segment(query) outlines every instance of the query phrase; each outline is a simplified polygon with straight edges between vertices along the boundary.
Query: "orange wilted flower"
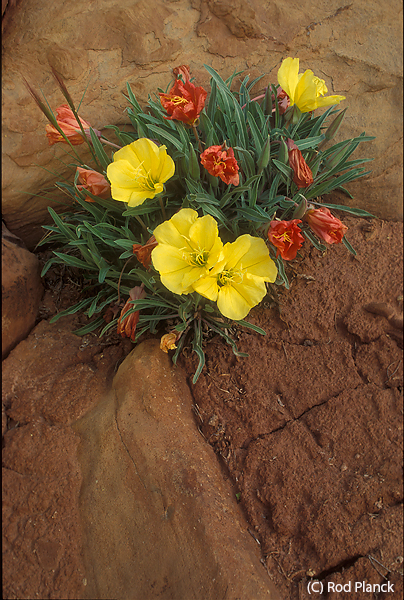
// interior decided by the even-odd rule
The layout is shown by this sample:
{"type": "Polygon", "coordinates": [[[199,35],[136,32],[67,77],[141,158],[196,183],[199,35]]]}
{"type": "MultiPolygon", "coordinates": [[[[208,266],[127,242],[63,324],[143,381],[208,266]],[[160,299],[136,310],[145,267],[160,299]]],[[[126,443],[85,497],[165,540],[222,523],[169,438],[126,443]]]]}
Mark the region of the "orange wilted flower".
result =
{"type": "MultiPolygon", "coordinates": [[[[78,175],[78,181],[81,183],[76,187],[80,190],[87,190],[95,196],[105,199],[109,197],[111,188],[104,176],[94,170],[77,167],[78,175]]],[[[86,195],[85,200],[89,202],[94,202],[96,201],[86,195]]]]}
{"type": "MultiPolygon", "coordinates": [[[[279,114],[282,115],[285,113],[290,104],[290,100],[289,97],[285,91],[280,87],[278,87],[277,92],[277,99],[279,110],[279,114]]],[[[275,109],[272,110],[275,111],[275,109]]]]}
{"type": "Polygon", "coordinates": [[[303,244],[304,238],[298,225],[302,221],[298,219],[294,219],[289,221],[272,221],[270,224],[270,228],[268,231],[268,239],[277,249],[277,258],[280,254],[284,260],[292,260],[296,258],[297,252],[303,244]]]}
{"type": "Polygon", "coordinates": [[[313,183],[313,177],[312,172],[305,160],[301,152],[293,141],[294,140],[288,139],[287,141],[289,164],[292,169],[294,173],[293,182],[296,183],[299,189],[307,187],[313,183]]]}
{"type": "Polygon", "coordinates": [[[154,235],[143,245],[139,244],[133,244],[133,252],[141,264],[147,269],[151,266],[151,252],[158,244],[154,235]]]}
{"type": "Polygon", "coordinates": [[[167,94],[163,93],[159,93],[161,103],[167,112],[169,116],[164,118],[171,120],[178,120],[190,125],[194,125],[204,107],[207,95],[206,90],[202,87],[197,87],[189,81],[190,75],[188,65],[184,65],[173,70],[175,76],[181,75],[185,80],[177,78],[173,86],[167,94]]]}
{"type": "MultiPolygon", "coordinates": [[[[85,140],[83,136],[78,122],[71,109],[67,104],[57,107],[56,111],[57,115],[56,119],[59,126],[72,145],[79,145],[85,142],[85,140]]],[[[52,145],[58,142],[68,143],[58,130],[52,124],[46,124],[46,136],[48,137],[49,145],[52,145]]],[[[88,122],[79,117],[81,123],[86,134],[88,133],[91,126],[88,122]]]]}
{"type": "Polygon", "coordinates": [[[117,329],[117,333],[124,337],[130,338],[133,341],[135,341],[136,328],[139,320],[139,310],[132,313],[128,316],[124,316],[129,310],[133,308],[133,301],[136,300],[145,298],[146,294],[142,286],[136,286],[129,291],[130,296],[122,309],[118,322],[117,329]]]}
{"type": "Polygon", "coordinates": [[[168,353],[168,350],[171,350],[176,349],[177,346],[175,345],[181,334],[180,332],[176,331],[172,331],[168,333],[164,335],[163,335],[160,341],[160,348],[163,352],[168,353]]]}
{"type": "Polygon", "coordinates": [[[208,148],[202,153],[200,157],[202,164],[212,176],[218,177],[227,184],[232,184],[237,186],[239,183],[239,167],[235,158],[233,148],[226,148],[226,143],[219,145],[215,145],[208,148]]]}
{"type": "Polygon", "coordinates": [[[312,208],[308,210],[305,216],[305,220],[307,221],[311,228],[317,236],[328,244],[341,243],[344,236],[348,228],[339,219],[332,215],[329,209],[325,207],[317,209],[312,208]]]}

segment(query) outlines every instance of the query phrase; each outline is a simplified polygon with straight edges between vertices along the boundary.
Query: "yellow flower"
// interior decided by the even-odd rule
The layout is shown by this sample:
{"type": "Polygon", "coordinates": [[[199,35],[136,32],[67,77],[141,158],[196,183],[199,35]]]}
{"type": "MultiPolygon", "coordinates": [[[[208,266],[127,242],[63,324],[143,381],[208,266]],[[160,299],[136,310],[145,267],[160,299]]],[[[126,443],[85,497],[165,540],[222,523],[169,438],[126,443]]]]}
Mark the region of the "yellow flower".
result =
{"type": "Polygon", "coordinates": [[[175,167],[174,160],[167,154],[165,145],[159,146],[147,138],[141,138],[114,153],[114,162],[107,166],[107,175],[111,185],[111,196],[116,200],[126,202],[131,207],[141,205],[147,198],[151,199],[163,191],[165,182],[174,175],[175,167]]]}
{"type": "Polygon", "coordinates": [[[179,211],[169,220],[164,222],[155,229],[153,233],[158,243],[157,247],[152,251],[152,260],[154,268],[159,272],[162,283],[171,291],[179,295],[194,292],[193,284],[201,277],[205,276],[210,268],[217,263],[223,245],[218,235],[218,228],[215,219],[209,215],[199,218],[197,212],[188,208],[179,211]]]}
{"type": "Polygon", "coordinates": [[[201,295],[213,301],[217,301],[218,308],[225,317],[237,321],[245,318],[249,311],[263,299],[266,294],[265,282],[274,282],[277,275],[277,269],[274,261],[270,258],[268,249],[263,239],[246,234],[237,238],[235,242],[226,244],[223,248],[218,264],[213,267],[208,275],[198,280],[193,287],[201,295]]]}
{"type": "Polygon", "coordinates": [[[289,58],[284,60],[278,71],[278,82],[281,87],[289,97],[291,106],[296,104],[302,113],[309,112],[321,107],[336,104],[345,99],[345,96],[335,95],[323,97],[328,91],[324,81],[314,75],[311,70],[307,70],[303,73],[299,75],[299,58],[289,58]]]}

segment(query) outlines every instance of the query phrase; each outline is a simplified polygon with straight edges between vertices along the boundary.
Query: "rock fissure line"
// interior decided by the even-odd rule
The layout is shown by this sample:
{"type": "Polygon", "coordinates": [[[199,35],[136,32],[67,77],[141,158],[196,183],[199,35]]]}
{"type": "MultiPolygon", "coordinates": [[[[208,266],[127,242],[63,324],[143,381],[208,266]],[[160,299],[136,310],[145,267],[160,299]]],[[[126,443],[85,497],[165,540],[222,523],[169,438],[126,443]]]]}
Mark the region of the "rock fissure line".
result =
{"type": "Polygon", "coordinates": [[[362,555],[358,554],[335,565],[323,571],[315,576],[315,578],[321,581],[329,576],[334,574],[341,573],[345,570],[354,566],[357,561],[363,558],[367,558],[367,555],[362,555]]]}
{"type": "MultiPolygon", "coordinates": [[[[119,428],[117,417],[117,412],[115,412],[114,418],[116,427],[122,444],[134,467],[136,475],[137,475],[142,484],[146,491],[149,491],[141,476],[140,475],[135,461],[131,455],[125,443],[119,428]]],[[[115,393],[115,400],[116,398],[116,391],[115,393]]]]}

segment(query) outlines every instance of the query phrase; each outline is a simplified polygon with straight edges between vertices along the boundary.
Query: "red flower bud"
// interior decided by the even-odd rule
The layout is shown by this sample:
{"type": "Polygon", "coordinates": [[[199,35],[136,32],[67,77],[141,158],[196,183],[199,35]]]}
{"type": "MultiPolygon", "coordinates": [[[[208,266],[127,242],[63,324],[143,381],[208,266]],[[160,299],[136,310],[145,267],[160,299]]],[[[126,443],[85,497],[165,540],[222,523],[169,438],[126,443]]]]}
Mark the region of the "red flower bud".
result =
{"type": "Polygon", "coordinates": [[[279,114],[282,115],[285,113],[290,104],[290,100],[289,97],[285,91],[280,87],[278,87],[277,92],[277,99],[279,111],[279,114]]]}
{"type": "Polygon", "coordinates": [[[328,244],[341,243],[344,236],[348,228],[337,218],[333,216],[328,208],[324,207],[317,209],[309,209],[305,215],[305,219],[308,223],[313,231],[317,236],[328,244]]]}
{"type": "Polygon", "coordinates": [[[133,252],[141,264],[147,269],[151,266],[151,255],[152,251],[158,244],[154,235],[143,245],[139,244],[133,244],[133,252]]]}
{"type": "MultiPolygon", "coordinates": [[[[78,174],[78,181],[81,183],[76,187],[80,190],[87,190],[95,196],[106,199],[110,196],[110,185],[107,181],[104,176],[97,172],[92,170],[79,167],[77,167],[78,174]]],[[[86,201],[90,202],[94,202],[96,201],[86,195],[86,201]]]]}
{"type": "Polygon", "coordinates": [[[301,152],[291,138],[287,140],[289,164],[292,169],[294,173],[293,182],[296,183],[299,189],[307,187],[313,183],[313,176],[311,171],[303,157],[301,152]]]}
{"type": "Polygon", "coordinates": [[[270,224],[270,228],[268,231],[268,239],[277,249],[277,258],[280,254],[284,260],[292,260],[296,258],[297,252],[303,244],[304,238],[298,225],[302,221],[298,219],[287,221],[272,221],[270,224]]]}
{"type": "Polygon", "coordinates": [[[190,69],[188,65],[182,65],[173,69],[173,73],[176,80],[177,79],[181,76],[183,81],[185,82],[189,82],[190,80],[190,69]]]}
{"type": "MultiPolygon", "coordinates": [[[[83,136],[78,122],[71,109],[67,104],[59,107],[56,111],[57,115],[56,119],[59,126],[72,145],[79,145],[85,142],[85,140],[83,136]]],[[[49,145],[52,145],[58,142],[68,143],[57,129],[53,125],[49,124],[46,127],[46,136],[48,137],[49,145]]],[[[89,133],[90,124],[79,117],[81,123],[87,135],[89,133]]]]}
{"type": "Polygon", "coordinates": [[[200,155],[201,163],[212,176],[218,177],[228,185],[231,184],[238,186],[239,182],[239,167],[234,156],[234,152],[232,148],[227,148],[225,143],[220,146],[216,145],[208,148],[200,155]]]}

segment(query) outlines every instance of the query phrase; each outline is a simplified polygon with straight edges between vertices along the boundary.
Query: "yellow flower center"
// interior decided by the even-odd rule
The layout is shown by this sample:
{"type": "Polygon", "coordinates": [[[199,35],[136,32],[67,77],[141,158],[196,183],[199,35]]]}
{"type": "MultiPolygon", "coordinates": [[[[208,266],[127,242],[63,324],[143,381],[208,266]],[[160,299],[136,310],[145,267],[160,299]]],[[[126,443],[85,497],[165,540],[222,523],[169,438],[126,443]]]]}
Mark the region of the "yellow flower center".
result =
{"type": "Polygon", "coordinates": [[[217,280],[219,286],[224,286],[233,283],[242,283],[243,279],[243,275],[241,271],[231,269],[229,270],[224,270],[218,275],[217,280]]]}
{"type": "Polygon", "coordinates": [[[177,96],[173,96],[171,97],[170,98],[170,102],[175,105],[178,106],[178,105],[187,104],[188,102],[188,100],[183,97],[177,96]]]}
{"type": "Polygon", "coordinates": [[[224,168],[226,165],[224,161],[219,159],[218,161],[215,156],[214,161],[214,165],[216,166],[220,166],[224,168]]]}
{"type": "Polygon", "coordinates": [[[275,238],[281,240],[285,242],[291,242],[291,239],[288,233],[289,232],[285,232],[279,235],[274,235],[275,238]]]}
{"type": "Polygon", "coordinates": [[[206,250],[202,249],[194,252],[189,253],[188,260],[189,264],[193,266],[200,267],[205,266],[208,260],[209,256],[209,252],[206,250]]]}
{"type": "Polygon", "coordinates": [[[138,172],[136,176],[136,179],[140,186],[148,190],[155,190],[155,186],[158,181],[156,182],[151,176],[151,171],[145,171],[142,165],[140,165],[138,172]]]}

